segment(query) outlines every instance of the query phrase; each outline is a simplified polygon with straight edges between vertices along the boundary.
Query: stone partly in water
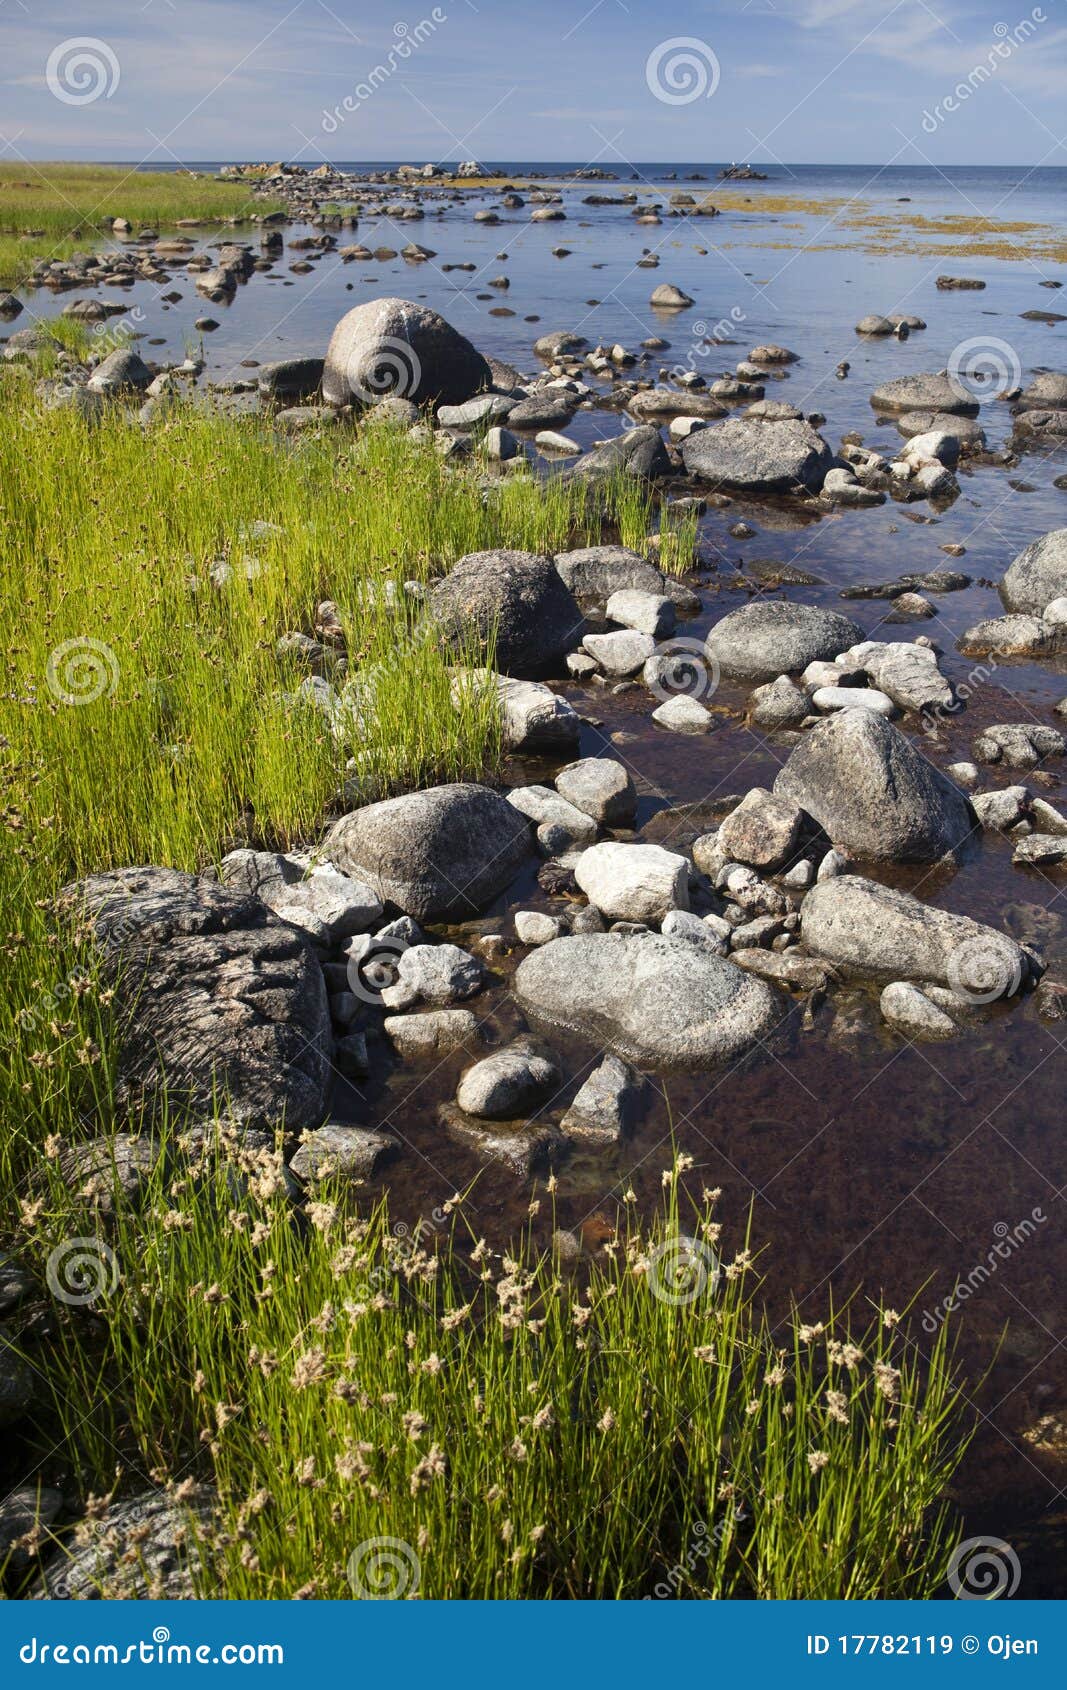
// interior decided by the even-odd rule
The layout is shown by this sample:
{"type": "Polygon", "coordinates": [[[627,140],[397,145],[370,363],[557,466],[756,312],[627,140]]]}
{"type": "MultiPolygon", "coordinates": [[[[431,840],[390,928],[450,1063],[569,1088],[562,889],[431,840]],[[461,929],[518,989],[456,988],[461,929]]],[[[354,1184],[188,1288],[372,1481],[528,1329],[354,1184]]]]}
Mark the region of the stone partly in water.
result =
{"type": "Polygon", "coordinates": [[[948,988],[965,1004],[980,1004],[1015,995],[1030,973],[1029,957],[1010,937],[974,920],[924,904],[911,895],[856,876],[846,875],[813,887],[801,906],[801,936],[806,947],[853,975],[877,980],[925,982],[948,988]]]}
{"type": "Polygon", "coordinates": [[[871,395],[870,403],[875,409],[895,414],[925,412],[976,417],[980,411],[978,403],[962,384],[957,384],[946,374],[934,373],[898,377],[879,386],[871,395]]]}
{"type": "Polygon", "coordinates": [[[562,1076],[558,1061],[552,1053],[524,1038],[475,1062],[461,1078],[456,1095],[457,1106],[466,1113],[479,1118],[503,1121],[527,1117],[547,1102],[561,1082],[562,1076]]]}
{"type": "Polygon", "coordinates": [[[706,653],[722,674],[751,680],[764,681],[804,670],[811,661],[830,660],[863,638],[863,630],[852,619],[839,613],[774,599],[754,601],[729,614],[711,628],[706,641],[706,653]]]}
{"type": "Polygon", "coordinates": [[[1000,594],[1007,611],[1042,617],[1049,604],[1067,594],[1067,527],[1047,533],[1020,553],[1006,571],[1000,586],[1000,594]]]}
{"type": "Polygon", "coordinates": [[[387,394],[397,394],[418,404],[429,402],[460,404],[492,385],[491,371],[485,359],[463,335],[431,308],[392,296],[366,302],[347,313],[335,327],[327,350],[322,382],[323,398],[332,405],[370,404],[387,394]]]}
{"type": "Polygon", "coordinates": [[[830,447],[807,421],[734,418],[692,434],[681,446],[683,462],[688,473],[715,487],[756,495],[820,489],[834,459],[830,447]]]}
{"type": "Polygon", "coordinates": [[[562,1132],[584,1145],[599,1146],[613,1146],[622,1141],[632,1125],[639,1093],[638,1083],[632,1069],[617,1057],[608,1055],[590,1074],[579,1090],[561,1123],[562,1132]]]}
{"type": "Polygon", "coordinates": [[[799,742],[774,781],[774,794],[792,800],[818,822],[836,848],[860,861],[933,862],[960,852],[978,826],[966,796],[887,719],[865,709],[848,709],[827,717],[799,742]]]}
{"type": "Polygon", "coordinates": [[[428,605],[436,629],[453,648],[470,655],[472,642],[492,656],[496,669],[508,676],[534,679],[561,672],[567,654],[579,641],[585,624],[582,613],[550,558],[526,552],[500,550],[466,555],[433,588],[428,605]]]}
{"type": "Polygon", "coordinates": [[[688,909],[688,860],[655,844],[635,844],[607,841],[592,846],[581,854],[575,869],[575,880],[594,906],[609,920],[659,922],[673,909],[688,909]]]}
{"type": "Polygon", "coordinates": [[[366,880],[382,898],[420,920],[458,919],[480,913],[504,890],[531,849],[530,829],[524,817],[498,793],[478,784],[458,783],[435,787],[372,804],[340,818],[330,830],[323,848],[338,868],[366,880]]]}
{"type": "Polygon", "coordinates": [[[272,914],[258,898],[170,869],[143,867],[98,874],[68,890],[91,923],[108,978],[115,983],[121,1034],[115,1102],[135,1119],[165,1105],[172,1119],[191,1110],[203,1116],[217,1101],[225,1103],[232,1118],[248,1126],[273,1127],[283,1122],[290,1133],[318,1125],[325,1113],[332,1078],[330,1021],[322,969],[304,935],[272,914]]]}
{"type": "Polygon", "coordinates": [[[601,545],[559,554],[553,559],[557,570],[572,593],[580,601],[593,601],[602,605],[617,591],[635,589],[659,595],[664,589],[664,577],[657,568],[634,551],[615,545],[601,545]]]}
{"type": "Polygon", "coordinates": [[[743,973],[727,960],[685,941],[649,932],[570,935],[528,954],[517,970],[514,987],[522,1007],[534,1017],[601,1046],[625,1060],[647,1069],[710,1068],[741,1056],[773,1030],[784,1010],[781,998],[764,983],[743,973]]]}
{"type": "Polygon", "coordinates": [[[631,429],[612,439],[597,446],[582,456],[569,473],[572,478],[596,482],[610,481],[619,475],[644,481],[655,480],[670,474],[672,469],[670,457],[657,428],[647,425],[631,429]]]}
{"type": "Polygon", "coordinates": [[[372,1178],[382,1164],[400,1151],[400,1142],[393,1135],[374,1130],[331,1123],[310,1134],[290,1162],[290,1169],[297,1178],[306,1182],[321,1178],[336,1177],[351,1181],[360,1181],[372,1178]]]}

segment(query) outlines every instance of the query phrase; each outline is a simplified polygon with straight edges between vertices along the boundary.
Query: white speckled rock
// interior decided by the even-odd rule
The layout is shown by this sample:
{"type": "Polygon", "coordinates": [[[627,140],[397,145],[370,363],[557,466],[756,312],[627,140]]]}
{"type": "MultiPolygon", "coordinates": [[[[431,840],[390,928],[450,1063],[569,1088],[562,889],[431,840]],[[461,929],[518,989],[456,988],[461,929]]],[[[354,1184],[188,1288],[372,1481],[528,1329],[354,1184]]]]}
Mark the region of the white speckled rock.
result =
{"type": "Polygon", "coordinates": [[[671,909],[688,909],[688,861],[683,857],[652,844],[630,844],[608,841],[591,847],[581,855],[575,869],[575,879],[593,905],[610,919],[643,922],[661,922],[671,909]]]}

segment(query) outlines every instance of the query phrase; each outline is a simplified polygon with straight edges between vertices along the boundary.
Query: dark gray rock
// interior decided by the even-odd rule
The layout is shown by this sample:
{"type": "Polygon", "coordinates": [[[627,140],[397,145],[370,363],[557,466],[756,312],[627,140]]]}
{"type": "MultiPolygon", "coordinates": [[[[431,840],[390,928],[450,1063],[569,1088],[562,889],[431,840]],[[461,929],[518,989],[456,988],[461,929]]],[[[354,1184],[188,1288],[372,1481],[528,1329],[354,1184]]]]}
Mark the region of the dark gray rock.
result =
{"type": "Polygon", "coordinates": [[[530,825],[514,807],[493,790],[473,783],[447,784],[372,804],[338,819],[324,842],[328,856],[338,867],[366,879],[383,898],[419,920],[456,919],[482,912],[509,883],[531,849],[530,825]]]}
{"type": "Polygon", "coordinates": [[[579,1090],[560,1125],[566,1135],[582,1144],[607,1147],[620,1143],[631,1128],[639,1094],[639,1084],[633,1070],[616,1056],[608,1055],[591,1073],[579,1090]]]}
{"type": "Polygon", "coordinates": [[[609,480],[619,474],[641,480],[656,480],[671,473],[671,461],[658,429],[649,424],[629,430],[583,455],[568,473],[570,478],[599,482],[609,480]]]}
{"type": "Polygon", "coordinates": [[[151,383],[154,376],[135,350],[120,347],[108,355],[93,372],[88,381],[88,387],[90,391],[111,395],[144,391],[151,383]]]}
{"type": "Polygon", "coordinates": [[[567,655],[581,639],[585,618],[550,558],[526,552],[500,550],[471,554],[458,560],[448,575],[434,585],[429,598],[429,612],[441,636],[452,648],[471,656],[472,641],[492,660],[496,669],[505,675],[530,679],[561,673],[567,655]]]}
{"type": "Polygon", "coordinates": [[[509,416],[509,426],[514,429],[554,429],[569,423],[578,407],[579,395],[563,389],[555,389],[538,392],[519,402],[512,410],[509,416]]]}
{"type": "Polygon", "coordinates": [[[555,567],[574,596],[581,601],[594,601],[603,605],[614,592],[631,588],[659,594],[664,591],[664,577],[657,567],[626,547],[612,545],[603,545],[557,554],[554,559],[555,567]]]}
{"type": "Polygon", "coordinates": [[[768,986],[743,974],[728,961],[685,941],[647,932],[572,935],[551,942],[523,958],[515,977],[515,991],[523,1008],[533,1016],[645,1068],[708,1068],[738,1057],[773,1029],[783,1010],[779,999],[768,986]]]}
{"type": "Polygon", "coordinates": [[[268,362],[260,365],[256,373],[259,393],[278,398],[301,399],[313,396],[318,392],[323,377],[324,361],[322,357],[299,357],[268,362]]]}
{"type": "Polygon", "coordinates": [[[166,1106],[171,1118],[193,1111],[202,1116],[224,1100],[232,1117],[248,1126],[273,1127],[283,1121],[290,1132],[317,1125],[324,1116],[330,1088],[331,1034],[326,992],[320,964],[303,935],[274,916],[259,899],[171,869],[140,867],[95,875],[67,890],[91,922],[107,978],[115,986],[121,1037],[115,1102],[134,1119],[166,1106]]]}
{"type": "Polygon", "coordinates": [[[27,1534],[39,1535],[45,1545],[48,1541],[48,1530],[63,1506],[63,1497],[59,1491],[47,1486],[27,1485],[14,1490],[0,1500],[0,1565],[17,1572],[26,1570],[36,1549],[15,1546],[27,1534]]]}
{"type": "Polygon", "coordinates": [[[388,296],[357,306],[343,317],[334,330],[327,350],[322,386],[324,399],[331,404],[368,403],[393,392],[418,404],[429,402],[459,404],[492,385],[491,371],[485,359],[465,337],[436,312],[426,306],[388,296]]]}
{"type": "Polygon", "coordinates": [[[30,1599],[90,1600],[101,1599],[142,1600],[188,1600],[197,1594],[194,1584],[201,1562],[197,1534],[207,1529],[213,1511],[210,1493],[199,1491],[180,1504],[165,1492],[149,1492],[107,1507],[101,1515],[82,1522],[81,1534],[84,1539],[68,1555],[61,1552],[50,1560],[28,1594],[30,1599]]]}
{"type": "Polygon", "coordinates": [[[18,1421],[28,1411],[34,1401],[36,1377],[32,1368],[15,1350],[5,1329],[0,1328],[0,1428],[18,1421]]]}
{"type": "Polygon", "coordinates": [[[866,708],[842,710],[818,723],[796,746],[774,782],[774,793],[796,803],[819,823],[836,848],[857,861],[932,862],[961,851],[977,824],[966,796],[889,721],[866,708]]]}
{"type": "Polygon", "coordinates": [[[335,1177],[350,1181],[360,1181],[373,1178],[381,1165],[399,1152],[401,1143],[394,1135],[375,1130],[332,1123],[315,1130],[300,1147],[289,1164],[292,1173],[303,1182],[326,1177],[335,1177]]]}

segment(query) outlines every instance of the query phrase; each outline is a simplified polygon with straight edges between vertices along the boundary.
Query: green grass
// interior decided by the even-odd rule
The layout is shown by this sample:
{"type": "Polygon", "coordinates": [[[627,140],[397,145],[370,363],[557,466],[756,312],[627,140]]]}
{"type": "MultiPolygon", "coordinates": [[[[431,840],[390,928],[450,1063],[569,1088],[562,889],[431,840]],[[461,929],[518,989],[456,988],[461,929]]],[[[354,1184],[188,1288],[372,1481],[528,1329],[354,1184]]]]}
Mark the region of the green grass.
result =
{"type": "MultiPolygon", "coordinates": [[[[626,1220],[611,1249],[575,1272],[516,1237],[513,1259],[473,1250],[460,1210],[432,1222],[433,1250],[396,1236],[383,1209],[359,1216],[326,1183],[298,1227],[271,1154],[244,1166],[171,1167],[107,1221],[58,1170],[62,1146],[114,1133],[112,1012],[85,941],[55,903],[59,888],[89,870],[151,862],[199,870],[239,843],[278,848],[318,840],[356,772],[366,797],[457,776],[492,776],[500,759],[496,723],[477,688],[460,711],[449,702],[449,655],[421,636],[404,581],[426,581],[461,554],[499,544],[549,553],[602,538],[605,496],[518,475],[485,490],[476,471],[447,470],[431,445],[378,427],[281,442],[266,423],[184,411],[144,432],[119,408],[98,424],[32,402],[32,373],[8,368],[0,380],[0,608],[7,634],[0,716],[0,935],[6,984],[0,1005],[0,1240],[44,1282],[51,1250],[67,1239],[100,1235],[120,1269],[115,1294],[85,1309],[54,1303],[47,1332],[26,1338],[54,1399],[34,1429],[42,1455],[58,1441],[81,1495],[144,1484],[198,1480],[217,1488],[222,1515],[205,1548],[203,1594],[345,1596],[350,1555],[372,1538],[399,1537],[421,1563],[420,1595],[929,1595],[941,1582],[952,1535],[940,1501],[964,1440],[943,1340],[920,1373],[898,1331],[875,1318],[851,1366],[792,1332],[769,1333],[744,1258],[691,1301],[665,1302],[649,1288],[649,1252],[686,1232],[733,1257],[708,1207],[683,1221],[676,1177],[654,1239],[626,1220]],[[313,628],[317,603],[335,600],[348,638],[350,727],[338,736],[311,706],[288,703],[304,672],[276,654],[281,634],[313,628]],[[846,1419],[835,1419],[827,1390],[848,1395],[846,1419]]],[[[646,496],[630,486],[607,491],[615,533],[639,543],[655,518],[646,496]]]]}
{"type": "Polygon", "coordinates": [[[0,163],[0,287],[16,286],[40,258],[66,258],[109,235],[112,219],[125,216],[136,232],[143,227],[160,231],[183,219],[224,221],[280,209],[280,203],[253,198],[248,185],[182,173],[144,172],[106,165],[0,163]]]}

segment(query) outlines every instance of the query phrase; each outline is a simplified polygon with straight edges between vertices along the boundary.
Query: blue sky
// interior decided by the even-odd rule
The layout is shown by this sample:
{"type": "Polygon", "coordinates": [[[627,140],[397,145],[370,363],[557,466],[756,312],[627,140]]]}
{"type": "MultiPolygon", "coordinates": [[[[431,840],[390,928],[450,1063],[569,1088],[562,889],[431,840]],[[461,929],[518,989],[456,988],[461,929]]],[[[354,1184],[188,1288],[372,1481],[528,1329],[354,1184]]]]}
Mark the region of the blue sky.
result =
{"type": "Polygon", "coordinates": [[[0,0],[0,157],[168,161],[206,159],[408,159],[416,161],[567,159],[623,171],[630,160],[901,163],[1067,164],[1067,0],[896,0],[721,0],[664,7],[639,0],[381,0],[375,5],[344,0],[98,0],[90,9],[44,0],[0,0]]]}

